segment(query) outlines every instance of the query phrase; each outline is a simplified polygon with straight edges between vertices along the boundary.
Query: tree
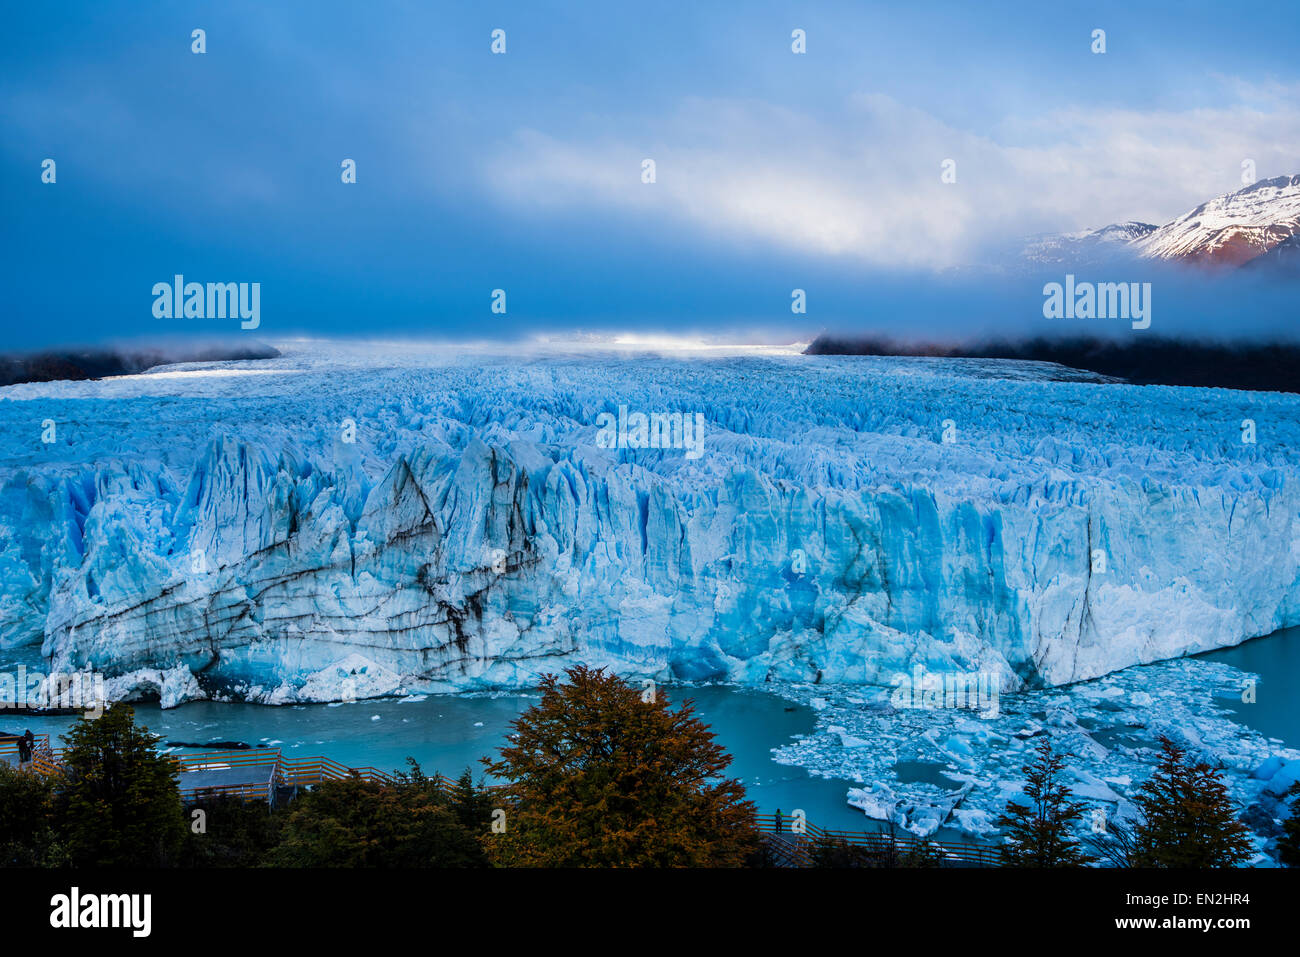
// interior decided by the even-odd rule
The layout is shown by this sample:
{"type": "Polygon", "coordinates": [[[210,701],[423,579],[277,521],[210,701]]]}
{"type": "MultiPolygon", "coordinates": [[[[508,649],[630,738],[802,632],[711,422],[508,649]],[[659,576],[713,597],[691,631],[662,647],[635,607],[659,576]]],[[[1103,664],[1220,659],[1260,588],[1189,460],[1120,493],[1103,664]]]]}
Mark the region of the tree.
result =
{"type": "Polygon", "coordinates": [[[1155,774],[1139,791],[1135,803],[1143,813],[1143,820],[1135,829],[1134,865],[1139,867],[1198,868],[1239,866],[1249,861],[1254,853],[1249,830],[1238,819],[1221,772],[1205,763],[1191,761],[1183,749],[1164,736],[1160,738],[1162,755],[1155,774]]]}
{"type": "Polygon", "coordinates": [[[875,855],[865,847],[853,844],[839,837],[824,836],[815,838],[808,846],[808,857],[813,867],[835,869],[868,868],[875,865],[875,855]]]}
{"type": "Polygon", "coordinates": [[[487,860],[476,836],[461,825],[436,782],[424,776],[413,760],[411,773],[398,775],[396,784],[382,784],[355,776],[346,780],[322,782],[294,801],[285,818],[281,843],[266,857],[270,865],[292,867],[371,867],[394,868],[486,866],[487,860]]]}
{"type": "Polygon", "coordinates": [[[243,868],[259,866],[277,843],[284,813],[261,800],[248,800],[236,795],[216,793],[199,795],[186,809],[189,818],[185,845],[180,862],[181,866],[198,868],[229,867],[243,868]],[[196,829],[195,812],[202,812],[202,828],[196,829]]]}
{"type": "Polygon", "coordinates": [[[493,803],[489,792],[482,784],[475,786],[470,768],[466,769],[452,787],[449,797],[449,805],[462,827],[473,834],[482,836],[489,833],[493,809],[493,803]]]}
{"type": "Polygon", "coordinates": [[[53,792],[51,780],[43,775],[16,770],[6,762],[0,762],[0,867],[31,867],[58,863],[50,859],[57,844],[52,826],[53,792]]]}
{"type": "Polygon", "coordinates": [[[94,720],[83,719],[63,738],[67,747],[63,760],[63,773],[55,784],[57,823],[65,839],[69,862],[74,866],[164,867],[174,863],[185,834],[175,762],[156,751],[159,738],[134,723],[134,710],[119,701],[94,720]]]}
{"type": "Polygon", "coordinates": [[[1283,824],[1283,832],[1278,841],[1279,856],[1282,863],[1289,867],[1300,867],[1300,782],[1289,789],[1288,794],[1294,798],[1291,805],[1290,814],[1283,824]]]}
{"type": "Polygon", "coordinates": [[[1027,781],[1024,791],[1031,804],[1010,802],[996,824],[1008,831],[1008,840],[1000,852],[1004,866],[1024,867],[1075,867],[1090,864],[1094,860],[1072,836],[1073,826],[1084,813],[1083,805],[1069,801],[1070,789],[1060,780],[1065,758],[1053,752],[1050,741],[1044,738],[1036,750],[1035,760],[1023,768],[1027,781]]]}
{"type": "Polygon", "coordinates": [[[931,868],[942,867],[944,862],[942,852],[927,841],[913,842],[900,842],[894,835],[892,830],[887,834],[881,834],[879,840],[865,844],[853,844],[842,838],[827,836],[818,837],[809,844],[809,855],[812,866],[818,868],[875,868],[886,869],[931,868]]]}
{"type": "Polygon", "coordinates": [[[499,762],[484,761],[492,775],[509,782],[502,793],[505,831],[488,837],[489,850],[500,863],[527,866],[739,866],[754,858],[758,840],[754,805],[746,800],[741,782],[721,776],[732,760],[687,703],[672,711],[663,692],[644,694],[614,675],[580,666],[568,670],[566,685],[554,674],[542,678],[542,700],[518,718],[499,762]]]}
{"type": "Polygon", "coordinates": [[[1097,855],[1098,859],[1113,867],[1122,868],[1130,868],[1136,866],[1135,861],[1137,842],[1134,828],[1119,820],[1109,820],[1101,832],[1088,835],[1087,844],[1097,855]]]}

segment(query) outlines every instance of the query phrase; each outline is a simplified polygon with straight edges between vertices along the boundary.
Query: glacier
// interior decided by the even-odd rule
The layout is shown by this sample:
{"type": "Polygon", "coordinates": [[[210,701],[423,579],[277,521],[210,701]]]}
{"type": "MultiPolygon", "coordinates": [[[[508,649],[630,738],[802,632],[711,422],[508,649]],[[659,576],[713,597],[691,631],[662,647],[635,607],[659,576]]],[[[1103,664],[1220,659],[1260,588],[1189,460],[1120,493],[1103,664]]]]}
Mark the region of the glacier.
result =
{"type": "Polygon", "coordinates": [[[1300,623],[1300,395],[1110,384],[1048,364],[946,359],[809,356],[775,349],[679,353],[286,341],[277,359],[183,364],[101,381],[22,384],[0,389],[0,662],[37,661],[48,671],[97,670],[119,696],[159,695],[167,706],[203,696],[274,704],[408,693],[524,688],[576,662],[601,665],[638,680],[886,685],[915,668],[992,674],[1004,691],[1070,684],[1128,667],[1222,647],[1300,623]],[[704,416],[701,456],[675,448],[601,447],[598,420],[622,409],[704,416]]]}

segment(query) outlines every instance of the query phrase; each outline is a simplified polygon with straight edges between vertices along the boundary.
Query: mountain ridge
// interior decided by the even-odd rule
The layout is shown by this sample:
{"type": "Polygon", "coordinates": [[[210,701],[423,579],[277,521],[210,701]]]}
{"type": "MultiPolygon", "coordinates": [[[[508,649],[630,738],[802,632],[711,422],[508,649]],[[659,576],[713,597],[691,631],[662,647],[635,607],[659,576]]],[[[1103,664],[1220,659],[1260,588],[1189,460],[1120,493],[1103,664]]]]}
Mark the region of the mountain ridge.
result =
{"type": "MultiPolygon", "coordinates": [[[[1300,234],[1300,174],[1272,177],[1208,200],[1161,226],[1131,221],[1067,233],[1030,236],[1020,255],[1024,261],[1036,264],[1089,264],[1120,254],[1128,253],[1138,259],[1177,263],[1214,270],[1239,268],[1264,257],[1300,234]]],[[[1292,269],[1290,256],[1278,256],[1292,269]]]]}

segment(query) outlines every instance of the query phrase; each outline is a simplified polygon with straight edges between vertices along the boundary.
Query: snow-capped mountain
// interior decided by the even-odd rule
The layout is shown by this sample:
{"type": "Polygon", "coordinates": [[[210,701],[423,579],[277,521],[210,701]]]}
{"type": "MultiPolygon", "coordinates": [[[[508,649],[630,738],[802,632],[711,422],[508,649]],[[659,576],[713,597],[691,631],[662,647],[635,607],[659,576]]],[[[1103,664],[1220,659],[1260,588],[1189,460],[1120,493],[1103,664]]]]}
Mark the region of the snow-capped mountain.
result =
{"type": "Polygon", "coordinates": [[[281,358],[84,382],[16,385],[0,390],[0,653],[43,663],[47,674],[91,667],[110,677],[110,694],[153,688],[167,704],[219,693],[270,703],[423,690],[518,688],[579,661],[643,678],[885,684],[912,669],[977,671],[1009,688],[1070,683],[1129,666],[1225,646],[1300,622],[1300,395],[1060,382],[1043,375],[993,380],[962,360],[784,355],[676,358],[562,354],[544,357],[285,344],[281,358]],[[603,442],[601,420],[626,410],[704,419],[700,453],[603,442]],[[1259,425],[1259,442],[1242,443],[1243,419],[1259,425]]]}
{"type": "Polygon", "coordinates": [[[1190,262],[1201,264],[1238,266],[1266,253],[1300,230],[1300,175],[1263,180],[1237,191],[1213,199],[1136,241],[1135,247],[1143,258],[1190,262]]]}
{"type": "Polygon", "coordinates": [[[1263,254],[1247,262],[1243,268],[1257,273],[1294,278],[1300,278],[1300,230],[1263,254]]]}
{"type": "MultiPolygon", "coordinates": [[[[1145,259],[1218,267],[1238,267],[1268,254],[1300,232],[1300,174],[1262,180],[1240,190],[1217,197],[1162,226],[1131,222],[1073,233],[1034,237],[1021,253],[1024,261],[1033,264],[1092,264],[1122,252],[1145,259]]],[[[1290,262],[1290,256],[1277,257],[1290,262]]]]}
{"type": "Polygon", "coordinates": [[[1101,260],[1109,257],[1157,229],[1154,225],[1137,222],[1127,222],[1094,229],[1062,234],[1047,234],[1034,237],[1028,241],[1021,254],[1025,261],[1037,264],[1071,264],[1101,260]]]}

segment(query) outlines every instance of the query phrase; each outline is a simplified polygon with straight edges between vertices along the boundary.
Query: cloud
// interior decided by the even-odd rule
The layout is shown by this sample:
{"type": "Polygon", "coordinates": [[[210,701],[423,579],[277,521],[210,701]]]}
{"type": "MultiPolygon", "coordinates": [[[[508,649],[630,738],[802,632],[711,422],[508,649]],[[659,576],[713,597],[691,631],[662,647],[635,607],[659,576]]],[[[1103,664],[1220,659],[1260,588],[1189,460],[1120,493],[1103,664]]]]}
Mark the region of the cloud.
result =
{"type": "Polygon", "coordinates": [[[1212,196],[1240,188],[1241,162],[1252,158],[1261,178],[1300,170],[1300,111],[1273,91],[1224,82],[1240,101],[1224,108],[1163,112],[1079,107],[1005,120],[983,136],[882,94],[856,95],[833,122],[757,101],[688,98],[669,116],[606,121],[606,132],[579,138],[524,128],[483,167],[486,186],[501,202],[524,210],[576,210],[638,217],[649,229],[692,230],[717,242],[778,247],[818,257],[853,260],[880,266],[941,267],[980,262],[994,248],[1033,232],[1073,230],[1136,218],[1162,224],[1212,196]],[[639,176],[644,157],[656,161],[657,183],[643,184],[639,176]],[[941,183],[941,163],[956,160],[957,182],[941,183]]]}

